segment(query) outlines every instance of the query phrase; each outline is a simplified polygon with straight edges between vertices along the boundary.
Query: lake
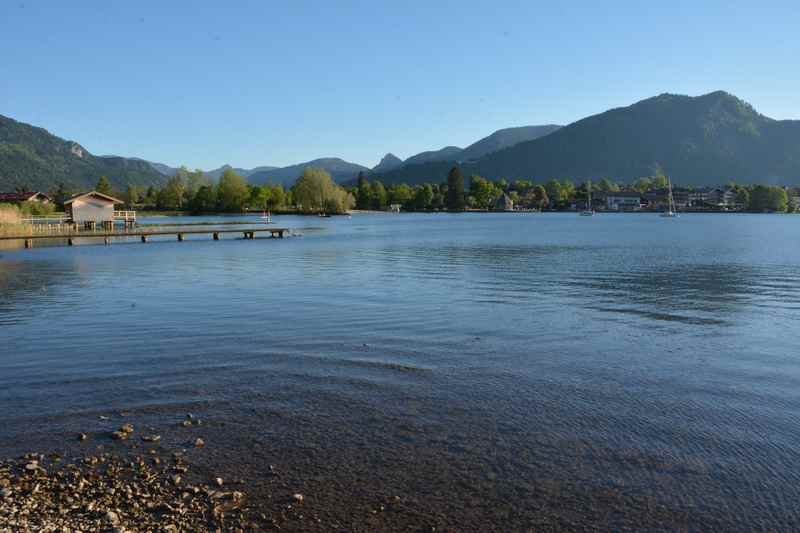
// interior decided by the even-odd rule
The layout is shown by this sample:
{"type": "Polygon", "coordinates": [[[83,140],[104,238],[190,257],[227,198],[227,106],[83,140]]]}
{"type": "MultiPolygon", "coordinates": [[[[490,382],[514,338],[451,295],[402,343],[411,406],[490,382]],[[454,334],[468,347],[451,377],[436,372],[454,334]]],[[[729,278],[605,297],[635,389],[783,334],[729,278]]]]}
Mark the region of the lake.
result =
{"type": "Polygon", "coordinates": [[[165,434],[165,445],[185,446],[180,432],[168,430],[189,411],[202,419],[207,448],[198,457],[206,469],[242,478],[251,493],[265,496],[279,490],[305,493],[308,514],[317,517],[320,530],[336,526],[354,530],[436,527],[447,530],[596,529],[795,529],[800,519],[800,216],[697,214],[666,220],[654,214],[499,214],[378,214],[328,218],[281,216],[274,221],[303,235],[279,240],[194,237],[180,244],[169,237],[142,243],[0,250],[0,457],[36,450],[72,450],[76,431],[102,432],[109,424],[98,417],[122,412],[165,434]],[[383,513],[374,509],[387,500],[402,502],[383,513]]]}

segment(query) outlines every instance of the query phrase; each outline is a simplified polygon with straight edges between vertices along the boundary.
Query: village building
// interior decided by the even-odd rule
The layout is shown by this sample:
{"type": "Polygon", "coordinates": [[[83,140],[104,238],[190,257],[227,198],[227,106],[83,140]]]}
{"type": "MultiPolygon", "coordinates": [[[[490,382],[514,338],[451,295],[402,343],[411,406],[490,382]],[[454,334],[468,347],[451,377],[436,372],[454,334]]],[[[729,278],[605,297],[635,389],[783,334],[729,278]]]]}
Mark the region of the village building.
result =
{"type": "Polygon", "coordinates": [[[495,205],[495,209],[503,211],[514,211],[514,203],[508,194],[504,193],[501,197],[499,197],[495,205]]]}
{"type": "Polygon", "coordinates": [[[65,212],[68,220],[77,225],[82,225],[85,227],[93,227],[98,226],[109,227],[113,226],[115,219],[114,205],[124,203],[123,201],[102,193],[96,191],[92,191],[74,196],[65,202],[65,212]]]}
{"type": "Polygon", "coordinates": [[[640,209],[642,200],[640,192],[630,191],[618,191],[616,192],[609,192],[605,194],[605,209],[613,211],[631,211],[640,209]]]}
{"type": "Polygon", "coordinates": [[[0,193],[0,203],[12,203],[35,202],[39,202],[43,204],[48,204],[52,202],[51,198],[45,194],[40,192],[16,192],[12,193],[0,193]]]}
{"type": "MultiPolygon", "coordinates": [[[[669,191],[666,187],[645,192],[643,197],[650,208],[660,208],[666,206],[668,202],[669,191]]],[[[672,192],[674,205],[678,208],[687,208],[690,204],[690,190],[686,188],[681,188],[673,187],[672,192]]]]}
{"type": "Polygon", "coordinates": [[[739,192],[735,189],[731,187],[726,187],[724,191],[723,190],[721,205],[729,209],[743,209],[747,207],[744,202],[743,203],[739,197],[739,192]]]}

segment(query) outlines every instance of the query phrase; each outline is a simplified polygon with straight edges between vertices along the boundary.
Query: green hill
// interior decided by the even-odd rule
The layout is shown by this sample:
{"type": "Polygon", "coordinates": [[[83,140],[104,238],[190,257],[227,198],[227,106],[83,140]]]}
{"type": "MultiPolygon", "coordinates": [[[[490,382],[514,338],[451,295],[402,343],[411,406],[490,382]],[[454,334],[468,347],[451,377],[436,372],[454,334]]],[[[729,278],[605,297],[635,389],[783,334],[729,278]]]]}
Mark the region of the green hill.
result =
{"type": "MultiPolygon", "coordinates": [[[[462,165],[462,172],[467,175],[476,173],[488,178],[520,178],[542,180],[553,177],[579,180],[602,177],[628,181],[651,174],[657,163],[679,184],[696,186],[722,184],[732,180],[753,183],[776,184],[792,184],[800,182],[800,121],[776,120],[761,115],[745,102],[725,92],[719,91],[698,97],[664,94],[621,108],[614,109],[580,120],[537,139],[520,143],[462,165]]],[[[388,184],[400,182],[444,181],[448,170],[441,163],[409,166],[376,177],[388,184]]]]}
{"type": "Polygon", "coordinates": [[[62,139],[41,128],[35,127],[0,115],[0,191],[12,191],[18,188],[46,191],[54,189],[59,183],[64,183],[69,190],[84,190],[92,188],[101,175],[106,175],[117,190],[124,190],[129,183],[145,186],[162,184],[166,178],[145,161],[114,156],[100,157],[92,155],[78,143],[62,139]]]}

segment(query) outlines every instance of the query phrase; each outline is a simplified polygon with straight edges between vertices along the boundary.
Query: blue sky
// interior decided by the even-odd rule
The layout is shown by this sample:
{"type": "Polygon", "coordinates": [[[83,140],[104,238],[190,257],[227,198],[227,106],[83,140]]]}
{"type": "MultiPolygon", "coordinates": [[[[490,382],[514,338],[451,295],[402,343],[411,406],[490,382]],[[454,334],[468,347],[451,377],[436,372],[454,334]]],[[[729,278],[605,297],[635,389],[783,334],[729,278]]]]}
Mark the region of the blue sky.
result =
{"type": "Polygon", "coordinates": [[[40,126],[57,135],[80,142],[93,153],[136,156],[164,163],[209,169],[229,162],[235,166],[286,165],[328,155],[372,166],[387,151],[404,158],[420,151],[450,145],[465,146],[501,127],[567,122],[664,92],[698,95],[722,88],[750,102],[761,112],[775,118],[800,118],[800,10],[795,2],[605,2],[333,1],[317,2],[217,1],[169,2],[0,0],[0,114],[40,126]]]}

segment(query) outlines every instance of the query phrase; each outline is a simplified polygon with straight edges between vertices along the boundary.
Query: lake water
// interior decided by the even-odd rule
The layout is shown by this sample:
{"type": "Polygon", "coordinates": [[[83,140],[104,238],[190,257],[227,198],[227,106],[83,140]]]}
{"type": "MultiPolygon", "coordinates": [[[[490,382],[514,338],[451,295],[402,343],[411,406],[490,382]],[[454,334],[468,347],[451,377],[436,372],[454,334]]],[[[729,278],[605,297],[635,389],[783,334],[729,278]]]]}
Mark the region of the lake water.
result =
{"type": "Polygon", "coordinates": [[[245,478],[254,494],[268,494],[278,485],[307,494],[307,509],[327,524],[365,530],[431,526],[461,530],[677,528],[790,530],[800,525],[800,217],[771,215],[686,215],[674,220],[648,214],[601,214],[592,218],[568,214],[401,214],[324,218],[274,217],[278,225],[296,229],[301,238],[212,241],[205,235],[180,244],[169,237],[145,244],[0,250],[0,456],[38,449],[67,448],[76,431],[103,431],[100,415],[124,411],[163,432],[189,410],[207,420],[205,465],[245,478]],[[373,506],[396,496],[403,502],[376,517],[373,506]],[[269,464],[286,473],[277,482],[267,478],[269,464]]]}

